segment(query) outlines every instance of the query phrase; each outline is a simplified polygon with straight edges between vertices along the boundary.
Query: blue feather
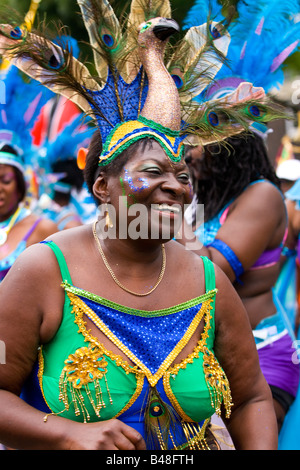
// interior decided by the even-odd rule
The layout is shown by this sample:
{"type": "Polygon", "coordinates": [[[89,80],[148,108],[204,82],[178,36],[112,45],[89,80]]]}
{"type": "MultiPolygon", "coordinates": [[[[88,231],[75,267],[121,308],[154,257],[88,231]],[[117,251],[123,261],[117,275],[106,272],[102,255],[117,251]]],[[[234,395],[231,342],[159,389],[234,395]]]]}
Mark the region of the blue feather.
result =
{"type": "Polygon", "coordinates": [[[89,123],[83,121],[83,115],[79,114],[73,119],[71,123],[64,127],[54,140],[46,143],[39,153],[38,158],[38,166],[46,171],[51,173],[53,165],[58,161],[71,160],[75,160],[76,162],[78,149],[83,146],[87,147],[94,132],[95,132],[95,128],[87,125],[89,123]]]}
{"type": "Polygon", "coordinates": [[[17,68],[11,65],[7,71],[2,71],[0,78],[4,86],[4,99],[0,103],[0,130],[10,130],[13,134],[13,143],[23,150],[23,158],[25,164],[30,164],[32,149],[32,137],[31,133],[36,120],[43,106],[50,98],[54,96],[53,92],[40,85],[36,80],[25,80],[17,68]]]}
{"type": "MultiPolygon", "coordinates": [[[[243,81],[249,81],[255,86],[263,87],[266,93],[273,88],[279,88],[284,79],[284,67],[282,62],[290,55],[299,49],[300,41],[300,22],[296,20],[300,10],[300,0],[289,0],[284,2],[280,0],[274,0],[262,1],[250,0],[246,1],[237,1],[238,18],[229,25],[228,29],[231,36],[231,40],[227,56],[227,61],[222,67],[215,78],[215,83],[221,80],[224,85],[229,86],[230,78],[236,77],[243,81]]],[[[186,19],[190,26],[195,26],[198,19],[197,8],[201,8],[200,16],[210,2],[202,0],[195,3],[188,14],[186,19]]]]}
{"type": "Polygon", "coordinates": [[[223,6],[216,0],[196,0],[194,5],[189,11],[186,17],[183,22],[183,29],[188,29],[191,27],[199,25],[206,23],[208,18],[214,21],[218,22],[224,20],[224,18],[221,12],[223,6]]]}

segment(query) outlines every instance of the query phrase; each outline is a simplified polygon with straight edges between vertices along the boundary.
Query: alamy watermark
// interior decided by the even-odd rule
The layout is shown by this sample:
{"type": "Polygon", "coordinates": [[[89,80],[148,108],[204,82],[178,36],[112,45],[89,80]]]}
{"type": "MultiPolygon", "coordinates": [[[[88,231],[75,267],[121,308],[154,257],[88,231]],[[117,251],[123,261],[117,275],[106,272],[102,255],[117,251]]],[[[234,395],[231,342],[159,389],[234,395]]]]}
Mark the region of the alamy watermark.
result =
{"type": "Polygon", "coordinates": [[[295,350],[293,354],[292,355],[292,363],[295,364],[300,364],[300,340],[294,340],[292,344],[292,346],[295,350]]]}
{"type": "Polygon", "coordinates": [[[292,89],[294,90],[291,95],[291,102],[296,105],[300,104],[300,80],[294,80],[291,85],[292,89]]]}
{"type": "MultiPolygon", "coordinates": [[[[191,250],[201,248],[202,244],[192,231],[188,230],[189,225],[185,219],[184,214],[189,205],[182,206],[178,204],[152,204],[151,208],[143,204],[136,203],[128,206],[126,197],[120,196],[118,208],[110,204],[105,204],[98,207],[99,215],[97,225],[97,234],[100,239],[108,239],[155,240],[161,240],[176,239],[178,242],[184,238],[184,242],[186,249],[191,250]]],[[[203,227],[204,221],[204,204],[197,204],[195,211],[195,223],[197,227],[203,227]]]]}
{"type": "Polygon", "coordinates": [[[4,341],[1,341],[0,339],[0,364],[6,364],[6,347],[4,341]]]}
{"type": "Polygon", "coordinates": [[[0,105],[5,104],[6,104],[6,87],[5,82],[4,80],[0,80],[0,105]]]}

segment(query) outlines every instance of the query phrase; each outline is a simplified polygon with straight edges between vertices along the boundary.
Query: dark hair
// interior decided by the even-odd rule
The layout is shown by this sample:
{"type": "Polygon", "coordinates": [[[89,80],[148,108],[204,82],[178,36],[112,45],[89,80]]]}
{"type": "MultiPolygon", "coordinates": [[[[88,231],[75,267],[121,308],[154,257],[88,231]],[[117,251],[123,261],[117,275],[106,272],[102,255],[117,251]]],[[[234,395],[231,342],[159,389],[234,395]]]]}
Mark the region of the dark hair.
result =
{"type": "MultiPolygon", "coordinates": [[[[26,194],[27,188],[25,179],[22,172],[16,167],[14,165],[10,165],[13,169],[16,179],[17,187],[20,194],[20,202],[23,200],[26,194]]],[[[2,152],[5,152],[10,153],[14,155],[19,155],[15,149],[9,145],[7,144],[8,145],[4,145],[1,149],[2,152]]]]}
{"type": "Polygon", "coordinates": [[[60,182],[67,183],[79,190],[81,189],[84,182],[83,173],[78,167],[77,162],[73,159],[69,159],[71,160],[67,160],[59,161],[55,162],[52,167],[52,171],[55,173],[66,173],[66,175],[58,181],[60,182]]]}
{"type": "MultiPolygon", "coordinates": [[[[86,163],[84,171],[84,178],[89,192],[93,195],[93,186],[96,179],[99,168],[108,176],[115,176],[120,174],[127,162],[140,147],[144,150],[148,145],[151,149],[154,139],[148,138],[141,139],[134,143],[124,150],[114,159],[108,164],[99,166],[99,157],[102,151],[102,145],[100,131],[96,130],[92,137],[86,159],[86,163]]],[[[96,203],[99,204],[99,201],[94,197],[96,203]]]]}
{"type": "Polygon", "coordinates": [[[276,175],[275,170],[268,157],[267,150],[262,138],[255,134],[251,133],[243,133],[233,137],[227,138],[224,143],[218,144],[212,144],[205,146],[203,156],[198,162],[201,178],[195,182],[195,191],[198,199],[198,203],[204,204],[205,220],[208,220],[215,216],[230,200],[239,196],[248,184],[260,178],[265,178],[280,188],[280,182],[276,175]]]}

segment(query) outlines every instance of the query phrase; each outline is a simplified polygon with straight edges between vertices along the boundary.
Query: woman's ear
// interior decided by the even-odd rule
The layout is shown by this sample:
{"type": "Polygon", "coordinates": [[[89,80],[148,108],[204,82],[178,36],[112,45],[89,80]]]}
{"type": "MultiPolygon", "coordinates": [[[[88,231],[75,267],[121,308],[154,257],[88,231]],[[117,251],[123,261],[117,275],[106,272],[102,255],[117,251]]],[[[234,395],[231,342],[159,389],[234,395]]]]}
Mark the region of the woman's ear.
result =
{"type": "Polygon", "coordinates": [[[102,172],[100,172],[98,177],[96,179],[93,186],[93,193],[94,195],[100,203],[101,204],[109,203],[110,201],[110,197],[108,189],[108,183],[106,174],[102,172]]]}

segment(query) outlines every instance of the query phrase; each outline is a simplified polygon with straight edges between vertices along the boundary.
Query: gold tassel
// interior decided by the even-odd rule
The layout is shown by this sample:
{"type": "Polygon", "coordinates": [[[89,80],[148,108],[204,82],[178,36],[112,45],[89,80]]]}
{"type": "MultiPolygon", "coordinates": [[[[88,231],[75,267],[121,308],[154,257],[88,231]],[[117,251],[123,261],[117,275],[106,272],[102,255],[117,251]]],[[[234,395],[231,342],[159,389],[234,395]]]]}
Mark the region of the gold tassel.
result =
{"type": "Polygon", "coordinates": [[[70,392],[72,399],[71,403],[73,404],[76,416],[82,415],[84,422],[90,421],[90,417],[82,391],[85,391],[86,396],[96,415],[99,419],[101,409],[107,407],[103,399],[103,394],[100,383],[100,379],[104,378],[107,391],[110,403],[113,403],[109,390],[106,376],[107,370],[107,361],[104,359],[102,350],[96,346],[78,348],[75,353],[70,355],[65,362],[65,366],[62,371],[59,382],[59,398],[64,404],[66,410],[69,410],[70,404],[68,395],[68,391],[70,392]],[[90,382],[94,384],[94,393],[92,393],[89,387],[90,382]]]}

